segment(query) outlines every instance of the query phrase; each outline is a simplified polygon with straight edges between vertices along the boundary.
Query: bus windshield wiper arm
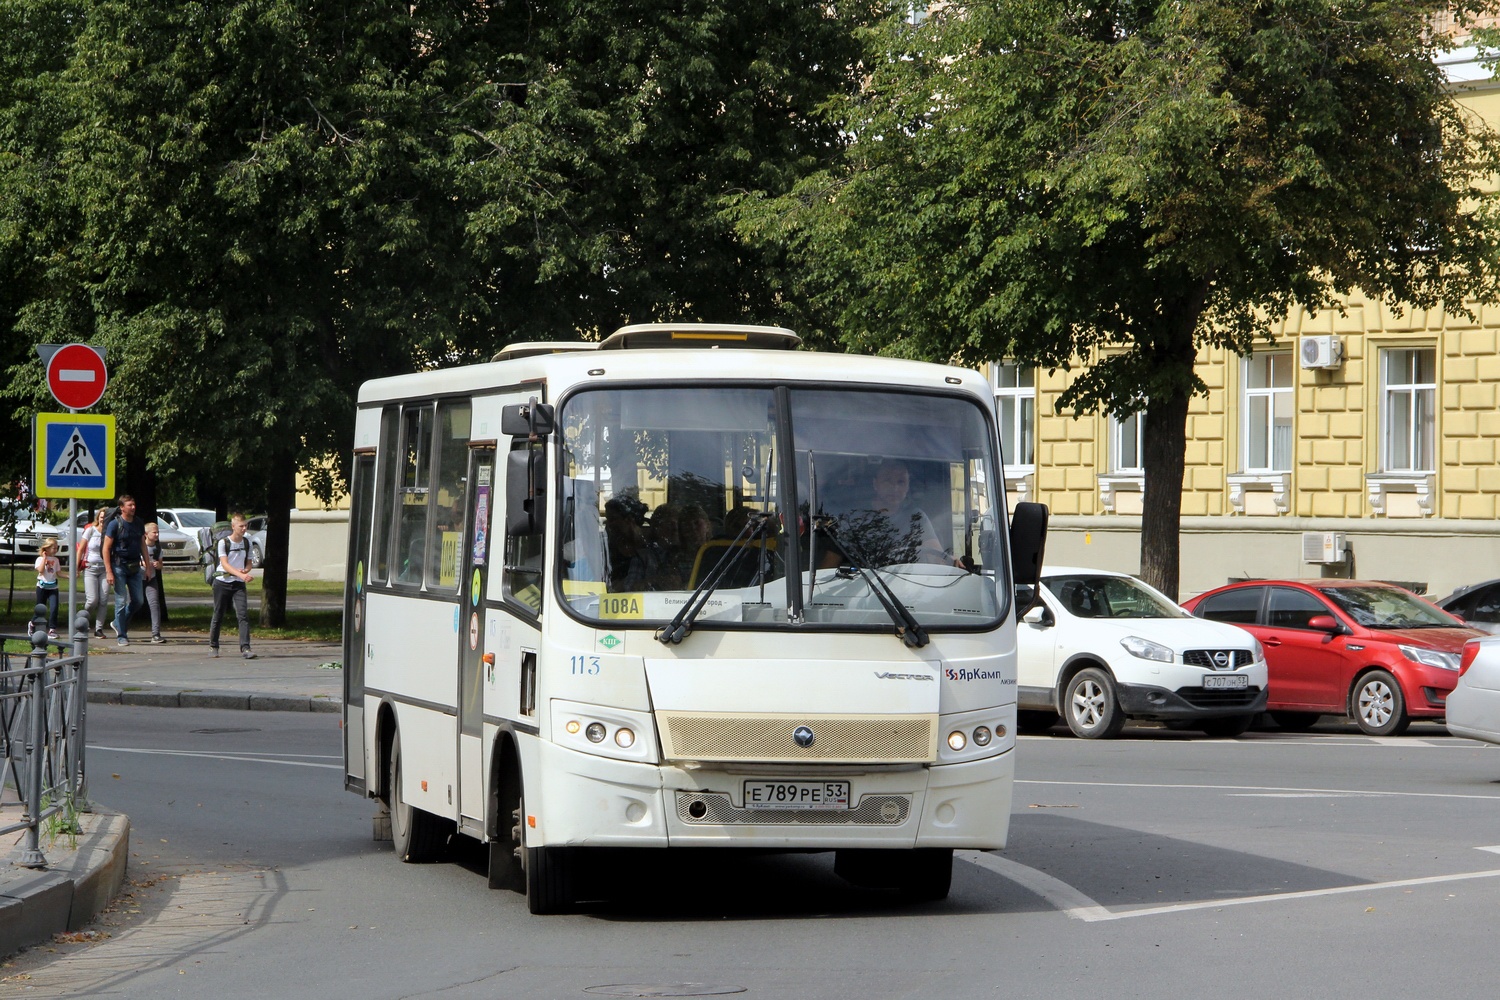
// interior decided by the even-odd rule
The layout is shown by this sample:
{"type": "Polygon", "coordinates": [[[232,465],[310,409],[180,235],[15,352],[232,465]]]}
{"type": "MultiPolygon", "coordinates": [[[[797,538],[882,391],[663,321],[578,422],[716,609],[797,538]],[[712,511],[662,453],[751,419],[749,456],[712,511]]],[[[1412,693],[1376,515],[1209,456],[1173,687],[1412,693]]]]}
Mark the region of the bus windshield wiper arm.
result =
{"type": "Polygon", "coordinates": [[[720,558],[711,572],[698,584],[674,618],[664,627],[656,631],[655,638],[665,644],[678,644],[691,632],[696,619],[724,577],[742,561],[747,553],[760,550],[751,545],[742,543],[764,538],[765,531],[776,515],[763,512],[751,513],[744,527],[728,546],[731,551],[720,558]]]}
{"type": "Polygon", "coordinates": [[[834,519],[826,516],[819,519],[819,526],[826,537],[843,556],[850,567],[858,572],[896,626],[896,633],[908,648],[921,648],[928,644],[929,638],[926,630],[878,573],[872,573],[865,565],[867,561],[852,543],[840,537],[834,526],[834,519]]]}

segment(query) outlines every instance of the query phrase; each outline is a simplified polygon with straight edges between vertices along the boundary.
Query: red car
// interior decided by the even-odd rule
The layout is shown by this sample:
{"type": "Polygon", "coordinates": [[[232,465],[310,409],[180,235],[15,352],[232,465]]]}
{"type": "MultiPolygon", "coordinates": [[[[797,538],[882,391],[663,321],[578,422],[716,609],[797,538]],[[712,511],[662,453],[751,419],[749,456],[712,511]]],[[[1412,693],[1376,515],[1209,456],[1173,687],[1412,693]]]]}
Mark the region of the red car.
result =
{"type": "Polygon", "coordinates": [[[1321,579],[1304,581],[1258,580],[1228,585],[1194,597],[1182,605],[1196,616],[1242,626],[1262,643],[1269,670],[1268,711],[1284,730],[1305,730],[1325,714],[1349,715],[1367,735],[1385,736],[1403,733],[1413,718],[1442,718],[1446,699],[1457,683],[1461,651],[1466,640],[1485,634],[1403,588],[1380,582],[1321,579]]]}

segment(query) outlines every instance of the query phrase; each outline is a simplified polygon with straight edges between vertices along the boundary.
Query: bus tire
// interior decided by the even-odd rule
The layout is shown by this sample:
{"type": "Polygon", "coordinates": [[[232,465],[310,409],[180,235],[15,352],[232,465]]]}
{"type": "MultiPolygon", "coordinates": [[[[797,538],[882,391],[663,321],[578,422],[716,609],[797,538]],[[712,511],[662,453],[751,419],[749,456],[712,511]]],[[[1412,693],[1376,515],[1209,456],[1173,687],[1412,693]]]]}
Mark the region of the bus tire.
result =
{"type": "Polygon", "coordinates": [[[542,915],[559,914],[572,912],[576,904],[573,882],[573,859],[569,850],[561,847],[529,847],[524,850],[527,907],[532,914],[542,915]]]}
{"type": "Polygon", "coordinates": [[[516,766],[507,766],[499,780],[496,803],[499,818],[498,829],[489,844],[488,871],[488,886],[493,889],[506,889],[520,893],[526,893],[526,879],[523,855],[524,845],[522,807],[520,795],[520,775],[516,766]]]}
{"type": "Polygon", "coordinates": [[[405,801],[402,792],[402,761],[401,740],[399,730],[394,734],[389,760],[389,771],[387,784],[393,846],[397,857],[405,863],[423,863],[440,858],[447,841],[445,825],[439,818],[405,801]]]}

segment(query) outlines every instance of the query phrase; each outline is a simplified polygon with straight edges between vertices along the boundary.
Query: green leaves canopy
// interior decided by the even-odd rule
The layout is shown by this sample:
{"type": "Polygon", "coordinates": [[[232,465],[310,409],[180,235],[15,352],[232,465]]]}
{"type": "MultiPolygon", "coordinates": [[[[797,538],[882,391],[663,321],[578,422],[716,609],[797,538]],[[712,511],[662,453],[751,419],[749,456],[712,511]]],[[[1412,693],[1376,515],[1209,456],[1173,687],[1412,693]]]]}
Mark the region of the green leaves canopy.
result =
{"type": "Polygon", "coordinates": [[[836,318],[838,334],[853,348],[978,364],[1003,355],[1057,370],[1090,363],[1068,386],[1061,403],[1080,411],[1147,412],[1143,572],[1174,593],[1187,400],[1203,388],[1192,369],[1197,348],[1215,344],[1246,354],[1267,319],[1295,306],[1325,309],[1354,289],[1392,304],[1462,308],[1468,298],[1493,298],[1499,257],[1492,199],[1480,187],[1500,164],[1496,132],[1457,106],[1434,57],[1442,47],[1429,18],[1450,3],[1202,0],[1079,4],[1054,0],[946,4],[917,29],[893,22],[867,36],[872,51],[886,54],[863,91],[835,110],[855,141],[842,165],[804,181],[792,196],[742,202],[740,226],[751,237],[788,245],[805,269],[801,291],[836,318]]]}

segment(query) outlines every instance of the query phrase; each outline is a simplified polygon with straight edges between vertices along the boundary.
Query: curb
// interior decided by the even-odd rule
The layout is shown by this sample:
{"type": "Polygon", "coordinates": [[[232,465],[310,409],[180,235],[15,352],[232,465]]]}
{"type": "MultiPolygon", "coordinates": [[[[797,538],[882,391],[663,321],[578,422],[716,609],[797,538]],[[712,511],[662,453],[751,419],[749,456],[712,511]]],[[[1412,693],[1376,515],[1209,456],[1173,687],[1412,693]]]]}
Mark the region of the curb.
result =
{"type": "Polygon", "coordinates": [[[56,933],[81,930],[103,910],[123,886],[128,852],[130,824],[128,816],[95,805],[93,830],[79,837],[76,849],[68,852],[70,856],[41,871],[12,867],[0,872],[0,956],[8,956],[23,948],[47,941],[56,933]]]}
{"type": "Polygon", "coordinates": [[[340,701],[330,698],[236,691],[217,691],[200,689],[164,690],[159,688],[135,689],[112,687],[96,687],[91,685],[87,697],[88,702],[132,706],[228,709],[235,710],[304,712],[336,714],[342,711],[340,701]]]}

